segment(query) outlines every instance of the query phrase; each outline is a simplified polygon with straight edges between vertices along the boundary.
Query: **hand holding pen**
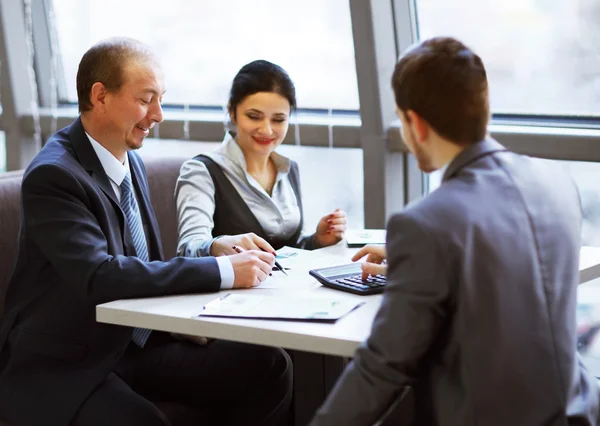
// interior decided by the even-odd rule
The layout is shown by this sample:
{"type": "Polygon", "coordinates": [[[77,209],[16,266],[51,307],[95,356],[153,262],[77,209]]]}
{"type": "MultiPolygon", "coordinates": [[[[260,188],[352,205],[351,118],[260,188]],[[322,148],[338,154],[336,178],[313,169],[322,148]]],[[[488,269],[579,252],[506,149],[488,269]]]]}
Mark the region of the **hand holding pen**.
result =
{"type": "Polygon", "coordinates": [[[266,280],[271,273],[274,262],[274,256],[270,253],[258,250],[254,250],[246,251],[236,246],[232,246],[234,254],[229,257],[234,271],[234,288],[248,288],[257,286],[262,282],[266,280]]]}
{"type": "MultiPolygon", "coordinates": [[[[284,269],[279,262],[275,261],[274,262],[274,268],[278,270],[283,273],[283,274],[288,275],[285,271],[284,269]]],[[[235,252],[240,253],[242,253],[244,250],[238,246],[232,246],[232,248],[235,252]]]]}

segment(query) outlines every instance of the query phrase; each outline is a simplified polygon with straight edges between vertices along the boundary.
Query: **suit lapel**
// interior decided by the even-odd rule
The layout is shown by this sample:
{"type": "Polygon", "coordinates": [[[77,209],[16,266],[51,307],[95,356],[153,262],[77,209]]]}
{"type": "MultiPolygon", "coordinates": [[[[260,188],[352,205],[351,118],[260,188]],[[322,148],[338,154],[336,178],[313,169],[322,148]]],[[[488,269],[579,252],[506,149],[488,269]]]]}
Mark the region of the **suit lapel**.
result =
{"type": "Polygon", "coordinates": [[[160,241],[160,233],[158,225],[151,202],[144,170],[139,157],[136,153],[130,152],[128,154],[133,183],[135,190],[136,190],[140,213],[147,218],[148,228],[146,231],[147,235],[147,239],[150,243],[148,249],[150,256],[150,260],[163,260],[162,247],[160,241]]]}
{"type": "Polygon", "coordinates": [[[120,209],[120,206],[110,182],[109,178],[106,174],[103,167],[94,150],[83,128],[80,117],[71,126],[69,132],[71,141],[78,159],[82,166],[89,172],[91,176],[108,198],[120,209]]]}
{"type": "Polygon", "coordinates": [[[91,177],[106,196],[111,201],[119,219],[119,224],[122,238],[124,254],[128,256],[135,256],[136,254],[134,243],[128,226],[125,226],[125,217],[122,210],[109,178],[104,169],[93,148],[89,139],[85,133],[80,117],[70,126],[69,133],[70,139],[80,164],[89,172],[91,177]]]}

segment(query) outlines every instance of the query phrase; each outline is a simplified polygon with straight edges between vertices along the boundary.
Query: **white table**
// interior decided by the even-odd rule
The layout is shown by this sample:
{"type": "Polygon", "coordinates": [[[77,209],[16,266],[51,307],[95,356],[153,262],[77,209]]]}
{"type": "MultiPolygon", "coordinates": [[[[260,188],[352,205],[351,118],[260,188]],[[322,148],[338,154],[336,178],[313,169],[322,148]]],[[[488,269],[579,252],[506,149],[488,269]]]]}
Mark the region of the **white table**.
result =
{"type": "MultiPolygon", "coordinates": [[[[124,300],[116,301],[97,306],[97,320],[100,322],[216,338],[227,340],[281,347],[301,351],[295,354],[295,419],[297,425],[306,424],[326,396],[344,367],[343,357],[352,357],[356,348],[369,334],[374,317],[381,302],[381,295],[359,296],[324,288],[304,270],[289,271],[295,282],[288,287],[273,289],[229,290],[218,293],[124,300]],[[290,293],[320,297],[350,298],[365,303],[333,324],[323,323],[297,322],[245,319],[197,317],[205,304],[214,299],[231,291],[242,291],[254,294],[275,294],[290,293]]],[[[580,257],[580,283],[586,282],[600,277],[600,247],[582,247],[580,257]]],[[[338,257],[340,265],[347,262],[356,250],[337,245],[320,251],[338,257]]]]}
{"type": "MultiPolygon", "coordinates": [[[[241,342],[281,347],[321,354],[351,357],[359,344],[368,336],[374,316],[381,302],[381,295],[360,296],[329,289],[322,286],[304,270],[294,269],[288,272],[293,278],[293,283],[289,286],[273,289],[228,290],[216,293],[122,300],[106,303],[97,307],[97,320],[101,322],[209,337],[241,342]],[[292,293],[302,296],[352,299],[364,304],[334,323],[327,323],[198,317],[204,305],[218,297],[231,292],[245,292],[262,295],[292,293]]],[[[354,249],[337,246],[319,251],[330,255],[339,256],[339,263],[348,262],[354,249]]],[[[274,272],[275,277],[282,273],[274,272]]]]}
{"type": "MultiPolygon", "coordinates": [[[[351,357],[359,344],[368,336],[373,319],[381,302],[381,295],[359,296],[328,289],[323,287],[303,270],[288,271],[296,276],[295,283],[289,287],[273,289],[229,290],[218,293],[121,300],[99,305],[97,309],[97,320],[101,322],[195,335],[249,343],[276,346],[315,353],[351,357]],[[258,294],[270,294],[293,293],[302,296],[349,298],[365,303],[358,308],[333,324],[303,322],[197,317],[206,303],[231,291],[251,292],[258,294]]],[[[600,247],[582,247],[580,258],[580,282],[586,282],[600,277],[600,247]]],[[[325,253],[338,255],[341,263],[349,258],[354,250],[337,246],[333,248],[323,249],[325,253]]]]}
{"type": "MultiPolygon", "coordinates": [[[[359,344],[368,336],[374,316],[381,302],[381,295],[359,296],[325,288],[309,275],[306,269],[294,268],[289,272],[293,282],[287,287],[273,289],[228,290],[217,293],[123,300],[108,303],[97,306],[97,320],[101,322],[217,338],[227,340],[281,347],[294,350],[294,409],[296,426],[308,424],[315,411],[322,403],[344,368],[345,361],[342,357],[351,357],[359,344]],[[348,298],[365,303],[334,323],[318,323],[226,318],[197,317],[204,305],[214,299],[230,292],[247,292],[251,294],[296,294],[300,296],[348,298]]],[[[338,245],[312,253],[324,253],[328,256],[336,256],[336,264],[348,263],[355,250],[338,245]]],[[[282,273],[274,272],[275,277],[282,273]]]]}

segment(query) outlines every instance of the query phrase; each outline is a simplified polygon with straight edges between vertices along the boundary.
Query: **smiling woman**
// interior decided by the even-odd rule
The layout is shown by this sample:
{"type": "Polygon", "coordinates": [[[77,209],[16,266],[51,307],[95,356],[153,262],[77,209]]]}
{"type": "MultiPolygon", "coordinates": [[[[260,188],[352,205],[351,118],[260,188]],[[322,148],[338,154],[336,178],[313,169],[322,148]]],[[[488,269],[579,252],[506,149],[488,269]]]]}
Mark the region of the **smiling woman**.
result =
{"type": "Polygon", "coordinates": [[[303,219],[298,167],[296,163],[276,152],[287,133],[290,115],[296,106],[295,88],[287,72],[277,65],[263,60],[256,60],[242,67],[233,80],[228,106],[233,130],[227,133],[221,147],[212,153],[197,156],[183,164],[176,189],[179,230],[178,254],[186,256],[217,256],[234,254],[234,245],[248,250],[257,249],[272,252],[285,245],[309,249],[333,245],[342,239],[346,228],[346,214],[338,209],[320,219],[315,233],[309,236],[302,236],[303,219]]]}

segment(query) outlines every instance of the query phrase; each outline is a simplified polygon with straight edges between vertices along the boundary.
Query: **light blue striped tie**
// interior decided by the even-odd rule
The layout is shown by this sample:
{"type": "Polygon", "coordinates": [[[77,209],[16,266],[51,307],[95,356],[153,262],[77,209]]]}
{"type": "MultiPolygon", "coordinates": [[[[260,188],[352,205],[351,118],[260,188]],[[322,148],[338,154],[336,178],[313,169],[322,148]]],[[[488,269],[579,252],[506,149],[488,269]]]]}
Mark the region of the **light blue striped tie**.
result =
{"type": "MultiPolygon", "coordinates": [[[[134,193],[130,174],[128,171],[120,186],[121,192],[121,198],[120,203],[128,225],[133,241],[137,256],[141,260],[147,262],[149,259],[145,235],[137,202],[134,193]]],[[[132,337],[132,341],[138,346],[143,348],[151,334],[151,330],[142,328],[135,328],[132,337]]]]}

